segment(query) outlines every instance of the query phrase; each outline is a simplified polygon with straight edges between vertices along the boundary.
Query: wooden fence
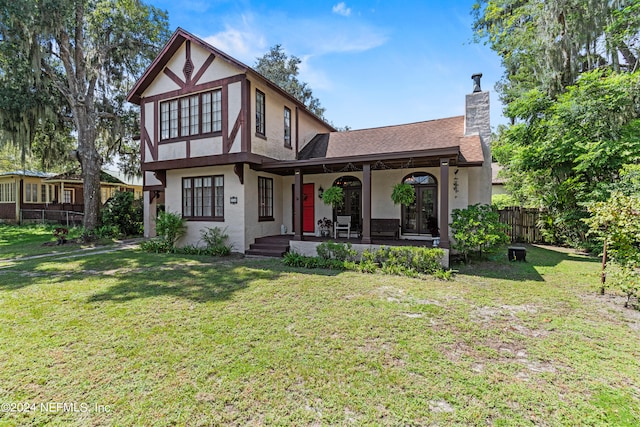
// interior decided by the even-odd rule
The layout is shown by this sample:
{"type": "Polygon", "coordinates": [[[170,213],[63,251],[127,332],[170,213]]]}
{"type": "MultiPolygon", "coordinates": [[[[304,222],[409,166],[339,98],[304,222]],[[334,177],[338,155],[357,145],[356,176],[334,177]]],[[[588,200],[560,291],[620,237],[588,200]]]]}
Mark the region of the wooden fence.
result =
{"type": "Polygon", "coordinates": [[[540,217],[541,211],[538,209],[533,209],[517,207],[510,207],[499,210],[500,218],[500,222],[508,226],[507,233],[510,237],[512,242],[534,243],[543,241],[542,235],[538,226],[538,222],[540,217]]]}

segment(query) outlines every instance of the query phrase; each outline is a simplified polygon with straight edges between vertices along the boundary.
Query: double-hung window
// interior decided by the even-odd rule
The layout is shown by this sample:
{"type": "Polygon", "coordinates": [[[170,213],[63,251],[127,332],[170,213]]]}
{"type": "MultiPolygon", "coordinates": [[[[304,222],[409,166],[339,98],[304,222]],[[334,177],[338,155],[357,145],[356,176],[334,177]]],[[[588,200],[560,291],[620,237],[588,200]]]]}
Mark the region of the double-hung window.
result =
{"type": "Polygon", "coordinates": [[[256,90],[256,133],[260,135],[264,136],[266,131],[266,113],[265,98],[265,94],[259,90],[256,90]]]}
{"type": "Polygon", "coordinates": [[[284,107],[284,146],[290,148],[291,148],[291,111],[288,107],[284,107]]]}
{"type": "Polygon", "coordinates": [[[264,221],[273,220],[273,179],[264,177],[258,177],[258,187],[259,193],[258,198],[259,220],[264,221]]]}
{"type": "Polygon", "coordinates": [[[193,177],[183,178],[182,183],[182,205],[183,217],[190,219],[224,220],[224,178],[221,174],[216,176],[193,177]]]}
{"type": "Polygon", "coordinates": [[[36,203],[38,202],[38,184],[34,184],[28,183],[25,186],[25,202],[29,202],[36,203]]]}
{"type": "Polygon", "coordinates": [[[167,140],[180,137],[187,137],[191,136],[204,135],[221,131],[222,119],[222,113],[221,90],[219,89],[163,102],[160,103],[160,134],[161,140],[167,140]]]}
{"type": "Polygon", "coordinates": [[[8,182],[6,183],[1,183],[0,186],[0,202],[15,202],[15,184],[12,182],[8,182]]]}

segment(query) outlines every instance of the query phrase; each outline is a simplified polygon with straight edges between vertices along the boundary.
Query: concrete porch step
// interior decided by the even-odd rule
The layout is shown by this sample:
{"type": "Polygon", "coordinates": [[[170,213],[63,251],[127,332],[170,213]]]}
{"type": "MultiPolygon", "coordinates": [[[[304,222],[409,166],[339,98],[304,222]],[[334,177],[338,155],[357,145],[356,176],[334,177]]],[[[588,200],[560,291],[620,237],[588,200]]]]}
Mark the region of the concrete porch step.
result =
{"type": "Polygon", "coordinates": [[[245,251],[245,255],[255,256],[278,257],[282,257],[285,253],[289,251],[289,242],[291,237],[286,235],[279,235],[275,236],[268,236],[255,239],[255,243],[251,244],[249,249],[245,251]]]}
{"type": "Polygon", "coordinates": [[[287,251],[288,250],[274,249],[269,249],[271,250],[263,249],[249,249],[245,251],[245,255],[257,256],[274,257],[279,258],[283,256],[287,251]]]}

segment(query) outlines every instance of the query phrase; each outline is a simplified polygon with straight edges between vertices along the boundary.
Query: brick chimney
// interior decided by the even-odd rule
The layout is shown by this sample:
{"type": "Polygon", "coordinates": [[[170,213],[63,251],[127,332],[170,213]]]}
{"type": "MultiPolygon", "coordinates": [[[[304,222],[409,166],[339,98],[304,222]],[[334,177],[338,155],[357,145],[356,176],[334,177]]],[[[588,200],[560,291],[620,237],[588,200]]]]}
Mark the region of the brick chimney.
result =
{"type": "Polygon", "coordinates": [[[465,136],[479,135],[481,141],[484,159],[482,168],[471,168],[469,172],[469,204],[481,203],[486,204],[491,204],[491,182],[492,178],[491,169],[491,159],[490,142],[491,138],[490,115],[490,95],[488,91],[482,91],[480,81],[482,74],[478,73],[471,76],[474,83],[472,93],[466,95],[465,112],[465,127],[464,132],[465,136]]]}

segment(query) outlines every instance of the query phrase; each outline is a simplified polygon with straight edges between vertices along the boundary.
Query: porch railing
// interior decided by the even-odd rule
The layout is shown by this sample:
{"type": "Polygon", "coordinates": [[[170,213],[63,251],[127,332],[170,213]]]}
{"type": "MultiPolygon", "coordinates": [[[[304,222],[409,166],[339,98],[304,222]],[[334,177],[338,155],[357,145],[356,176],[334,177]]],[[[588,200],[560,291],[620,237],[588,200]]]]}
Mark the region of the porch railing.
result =
{"type": "Polygon", "coordinates": [[[84,217],[84,213],[80,212],[64,210],[50,210],[42,209],[36,210],[20,209],[20,224],[29,223],[51,223],[62,224],[67,226],[76,225],[81,225],[84,217]]]}

